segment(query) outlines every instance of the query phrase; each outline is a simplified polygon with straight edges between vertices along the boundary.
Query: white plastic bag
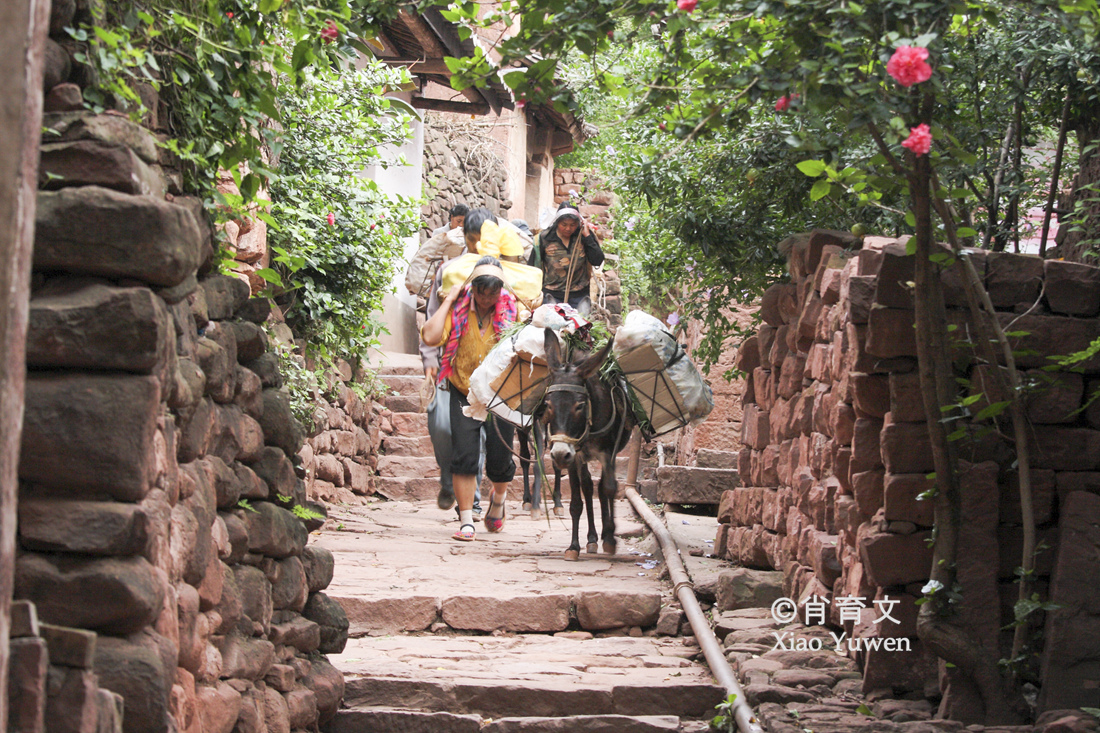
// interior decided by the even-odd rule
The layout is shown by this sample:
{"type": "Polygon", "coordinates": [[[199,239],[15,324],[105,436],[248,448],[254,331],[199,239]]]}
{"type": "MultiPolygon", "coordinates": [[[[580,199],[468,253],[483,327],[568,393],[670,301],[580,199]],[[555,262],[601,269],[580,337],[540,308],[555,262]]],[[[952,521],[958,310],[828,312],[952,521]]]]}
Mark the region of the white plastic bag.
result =
{"type": "Polygon", "coordinates": [[[533,411],[541,402],[545,392],[547,368],[545,360],[545,329],[528,325],[516,334],[499,342],[471,375],[468,396],[469,406],[464,409],[464,414],[474,419],[484,420],[490,411],[517,427],[527,427],[531,424],[533,411]]]}

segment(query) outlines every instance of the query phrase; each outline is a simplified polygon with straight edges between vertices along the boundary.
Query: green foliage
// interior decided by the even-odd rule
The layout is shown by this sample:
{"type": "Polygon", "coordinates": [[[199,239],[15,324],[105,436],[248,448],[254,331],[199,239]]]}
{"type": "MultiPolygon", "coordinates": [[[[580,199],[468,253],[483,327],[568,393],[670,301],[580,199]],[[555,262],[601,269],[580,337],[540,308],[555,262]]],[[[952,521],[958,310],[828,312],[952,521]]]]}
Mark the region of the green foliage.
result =
{"type": "Polygon", "coordinates": [[[266,221],[275,262],[258,272],[289,309],[287,315],[312,360],[330,366],[338,357],[354,361],[376,342],[382,325],[373,316],[390,284],[393,262],[402,249],[402,238],[416,231],[417,201],[387,198],[363,173],[370,166],[384,166],[379,147],[403,142],[409,133],[407,104],[382,95],[408,85],[408,73],[369,63],[357,70],[354,63],[363,46],[363,31],[374,19],[360,0],[123,0],[107,4],[107,10],[69,33],[88,48],[77,59],[91,67],[98,82],[85,90],[88,106],[97,111],[122,107],[136,120],[151,112],[143,107],[142,85],[158,91],[170,137],[162,144],[181,160],[187,190],[200,194],[216,222],[253,217],[266,221]],[[217,187],[219,172],[231,174],[239,194],[217,187]],[[329,211],[337,218],[333,227],[326,224],[329,211]]]}
{"type": "Polygon", "coordinates": [[[252,507],[251,503],[246,499],[240,499],[237,503],[237,507],[250,512],[259,513],[256,509],[252,507]]]}
{"type": "Polygon", "coordinates": [[[385,165],[378,150],[381,145],[403,143],[410,130],[405,109],[395,107],[382,94],[407,82],[407,74],[372,62],[361,69],[319,69],[307,75],[299,86],[283,85],[279,100],[285,119],[278,162],[279,176],[271,181],[271,216],[279,225],[268,234],[275,261],[269,270],[262,271],[278,301],[287,306],[287,319],[297,335],[305,339],[307,356],[329,366],[340,357],[355,363],[376,341],[382,327],[374,312],[380,311],[383,294],[390,290],[395,264],[402,254],[404,238],[415,234],[419,224],[417,202],[385,195],[374,181],[360,176],[364,168],[385,165]],[[326,222],[331,212],[335,223],[326,222]]]}
{"type": "Polygon", "coordinates": [[[714,707],[718,713],[710,722],[710,729],[724,733],[735,733],[739,730],[734,715],[736,694],[731,694],[723,701],[714,707]]]}

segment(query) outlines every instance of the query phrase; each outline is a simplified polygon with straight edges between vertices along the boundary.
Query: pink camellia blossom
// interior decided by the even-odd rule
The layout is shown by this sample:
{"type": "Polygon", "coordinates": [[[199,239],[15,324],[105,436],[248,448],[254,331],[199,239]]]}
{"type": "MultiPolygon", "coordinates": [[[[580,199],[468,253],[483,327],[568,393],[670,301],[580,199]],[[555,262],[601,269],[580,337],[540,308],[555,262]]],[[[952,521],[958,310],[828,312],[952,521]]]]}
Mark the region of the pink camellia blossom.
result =
{"type": "Polygon", "coordinates": [[[329,226],[334,226],[335,222],[335,217],[333,212],[329,212],[326,217],[326,220],[329,226]]]}
{"type": "Polygon", "coordinates": [[[932,138],[929,126],[923,123],[914,128],[911,128],[909,137],[901,145],[911,151],[918,156],[929,154],[931,148],[932,138]]]}
{"type": "Polygon", "coordinates": [[[908,87],[928,80],[932,74],[932,69],[926,61],[929,55],[928,49],[922,47],[908,46],[899,46],[887,63],[887,71],[901,86],[908,87]]]}
{"type": "Polygon", "coordinates": [[[689,13],[694,11],[698,3],[698,0],[677,0],[677,7],[681,10],[689,13]]]}
{"type": "Polygon", "coordinates": [[[677,326],[680,322],[680,318],[677,312],[674,312],[669,314],[666,320],[669,326],[673,327],[677,326]]]}
{"type": "Polygon", "coordinates": [[[789,96],[785,95],[778,99],[775,103],[775,110],[779,112],[785,111],[789,108],[791,100],[789,96]]]}

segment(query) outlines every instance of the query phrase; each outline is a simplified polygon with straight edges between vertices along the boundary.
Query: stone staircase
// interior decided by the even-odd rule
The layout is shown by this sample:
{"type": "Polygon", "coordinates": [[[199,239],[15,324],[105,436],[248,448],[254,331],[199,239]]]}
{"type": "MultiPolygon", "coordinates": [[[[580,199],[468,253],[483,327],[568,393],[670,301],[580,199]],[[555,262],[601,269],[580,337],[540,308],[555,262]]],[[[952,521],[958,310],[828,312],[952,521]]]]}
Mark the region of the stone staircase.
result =
{"type": "MultiPolygon", "coordinates": [[[[712,677],[672,595],[655,542],[624,500],[616,501],[617,555],[584,555],[575,563],[563,559],[571,534],[569,517],[543,516],[537,519],[521,509],[522,478],[517,471],[503,532],[489,535],[479,523],[475,543],[455,543],[456,515],[434,506],[439,477],[418,396],[423,377],[418,359],[390,359],[380,375],[396,394],[386,397],[377,492],[363,507],[331,507],[330,518],[315,541],[335,554],[335,575],[328,592],[347,612],[350,638],[343,653],[330,658],[345,675],[344,707],[326,727],[326,733],[490,731],[496,733],[556,731],[615,732],[703,731],[725,693],[712,677]]],[[[626,459],[621,459],[618,474],[625,479],[626,459]]],[[[566,479],[562,494],[570,498],[566,479]]]]}

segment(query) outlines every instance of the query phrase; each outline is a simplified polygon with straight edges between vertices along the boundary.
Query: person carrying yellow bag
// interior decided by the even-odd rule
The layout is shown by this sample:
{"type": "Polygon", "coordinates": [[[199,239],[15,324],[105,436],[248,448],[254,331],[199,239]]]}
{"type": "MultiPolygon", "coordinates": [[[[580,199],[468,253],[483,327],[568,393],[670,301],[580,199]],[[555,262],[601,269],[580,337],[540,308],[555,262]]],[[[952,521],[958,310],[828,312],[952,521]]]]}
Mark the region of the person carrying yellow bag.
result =
{"type": "Polygon", "coordinates": [[[453,286],[465,282],[474,268],[480,256],[492,256],[500,259],[506,288],[513,294],[526,311],[532,311],[541,303],[543,274],[541,269],[520,263],[526,256],[526,238],[517,227],[507,221],[493,216],[488,209],[478,208],[468,213],[464,225],[464,231],[468,253],[455,258],[449,262],[443,272],[441,295],[448,293],[453,286]]]}

